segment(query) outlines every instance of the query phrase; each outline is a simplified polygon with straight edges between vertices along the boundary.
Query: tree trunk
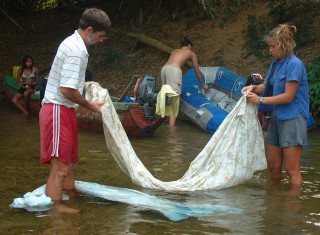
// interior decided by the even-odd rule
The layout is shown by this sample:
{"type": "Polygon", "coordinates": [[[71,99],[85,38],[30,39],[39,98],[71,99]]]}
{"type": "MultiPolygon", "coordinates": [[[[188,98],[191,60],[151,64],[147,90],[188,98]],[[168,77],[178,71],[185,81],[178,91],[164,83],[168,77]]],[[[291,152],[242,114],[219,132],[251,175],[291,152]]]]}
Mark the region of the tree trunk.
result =
{"type": "Polygon", "coordinates": [[[23,31],[23,28],[10,16],[2,9],[0,7],[0,11],[14,24],[22,31],[23,31]]]}
{"type": "MultiPolygon", "coordinates": [[[[123,30],[118,30],[112,29],[113,31],[118,33],[125,34],[126,36],[134,38],[143,43],[147,45],[151,46],[160,50],[164,52],[169,54],[172,52],[173,48],[170,47],[159,41],[155,39],[151,38],[144,34],[138,34],[127,32],[121,31],[123,30]]],[[[189,60],[186,64],[187,66],[192,67],[192,64],[189,60]]]]}

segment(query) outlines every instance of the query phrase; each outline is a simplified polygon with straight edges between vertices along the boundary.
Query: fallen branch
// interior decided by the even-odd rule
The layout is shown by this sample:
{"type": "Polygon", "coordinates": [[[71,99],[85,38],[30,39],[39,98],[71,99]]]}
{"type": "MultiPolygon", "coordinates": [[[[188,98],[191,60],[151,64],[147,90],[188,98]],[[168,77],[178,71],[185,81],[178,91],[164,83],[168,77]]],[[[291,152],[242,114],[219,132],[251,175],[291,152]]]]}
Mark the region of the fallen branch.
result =
{"type": "Polygon", "coordinates": [[[0,7],[0,11],[13,23],[22,31],[23,31],[23,28],[11,17],[2,9],[0,7]]]}
{"type": "Polygon", "coordinates": [[[166,52],[166,53],[170,54],[173,49],[173,48],[170,47],[166,45],[159,41],[149,37],[144,34],[138,34],[127,32],[125,32],[121,30],[112,30],[114,31],[119,33],[119,32],[128,36],[134,38],[147,45],[149,45],[161,50],[162,51],[166,52]]]}
{"type": "MultiPolygon", "coordinates": [[[[145,44],[156,48],[160,50],[169,54],[172,52],[173,48],[170,47],[159,41],[155,39],[151,38],[144,34],[138,34],[127,32],[121,31],[123,30],[117,30],[113,29],[111,30],[117,33],[125,34],[126,36],[134,38],[141,42],[145,44]]],[[[187,66],[192,67],[192,64],[189,60],[186,64],[187,66]]]]}

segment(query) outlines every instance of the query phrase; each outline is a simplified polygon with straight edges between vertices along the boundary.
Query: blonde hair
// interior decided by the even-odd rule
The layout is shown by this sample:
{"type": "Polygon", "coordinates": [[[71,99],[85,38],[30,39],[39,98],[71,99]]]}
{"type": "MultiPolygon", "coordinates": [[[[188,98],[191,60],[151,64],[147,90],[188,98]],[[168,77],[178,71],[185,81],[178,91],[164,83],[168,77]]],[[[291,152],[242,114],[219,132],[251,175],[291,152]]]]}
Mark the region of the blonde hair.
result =
{"type": "Polygon", "coordinates": [[[285,23],[287,24],[281,24],[273,29],[269,32],[268,37],[275,41],[278,45],[277,48],[279,50],[281,59],[282,58],[284,58],[293,54],[294,53],[294,49],[296,46],[296,44],[294,40],[294,34],[295,34],[297,30],[295,26],[290,24],[285,23]]]}

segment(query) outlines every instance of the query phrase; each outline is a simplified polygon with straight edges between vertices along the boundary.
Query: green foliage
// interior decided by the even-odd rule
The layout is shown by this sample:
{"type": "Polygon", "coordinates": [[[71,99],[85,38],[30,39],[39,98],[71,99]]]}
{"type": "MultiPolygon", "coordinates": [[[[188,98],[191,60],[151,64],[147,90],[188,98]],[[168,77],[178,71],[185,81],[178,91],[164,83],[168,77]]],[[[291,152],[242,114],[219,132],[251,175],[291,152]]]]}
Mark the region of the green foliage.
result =
{"type": "Polygon", "coordinates": [[[52,9],[58,6],[58,2],[60,1],[56,0],[42,0],[40,1],[36,1],[35,5],[35,9],[39,11],[44,10],[52,9]]]}
{"type": "Polygon", "coordinates": [[[265,35],[267,35],[270,25],[267,21],[266,19],[259,19],[254,15],[248,15],[247,19],[248,23],[247,28],[247,40],[246,44],[249,52],[259,57],[264,58],[269,56],[269,53],[268,53],[266,44],[265,35]]]}
{"type": "Polygon", "coordinates": [[[109,47],[105,47],[107,48],[101,52],[102,53],[98,55],[98,61],[102,64],[100,65],[104,65],[113,64],[118,62],[123,59],[123,55],[113,49],[109,47]]]}
{"type": "MultiPolygon", "coordinates": [[[[309,63],[311,64],[306,65],[308,79],[309,93],[310,103],[310,107],[311,111],[314,116],[319,116],[320,114],[320,64],[313,63],[309,63]]],[[[318,56],[318,58],[314,61],[320,61],[320,56],[318,56]]]]}
{"type": "Polygon", "coordinates": [[[314,16],[317,15],[320,9],[320,1],[316,1],[294,0],[290,1],[286,0],[270,0],[268,5],[270,8],[269,17],[261,17],[259,18],[253,14],[250,14],[247,19],[248,23],[247,30],[248,35],[247,46],[248,50],[253,54],[260,57],[265,58],[268,56],[265,38],[269,31],[270,30],[279,24],[284,23],[292,23],[297,27],[296,42],[298,46],[303,46],[313,41],[313,27],[309,27],[314,24],[314,16]]]}
{"type": "Polygon", "coordinates": [[[203,0],[197,0],[198,3],[203,9],[206,12],[207,16],[213,19],[216,18],[220,18],[219,27],[222,28],[224,27],[226,23],[236,21],[239,10],[239,9],[243,7],[247,9],[248,8],[252,6],[255,1],[249,0],[211,0],[207,1],[203,0]]]}
{"type": "Polygon", "coordinates": [[[274,18],[278,24],[283,23],[287,23],[285,22],[291,23],[296,26],[298,30],[297,29],[296,41],[299,46],[304,46],[313,39],[310,25],[314,24],[314,16],[317,15],[320,9],[320,1],[293,0],[290,1],[286,0],[271,0],[269,4],[270,8],[270,13],[268,14],[274,18]]]}

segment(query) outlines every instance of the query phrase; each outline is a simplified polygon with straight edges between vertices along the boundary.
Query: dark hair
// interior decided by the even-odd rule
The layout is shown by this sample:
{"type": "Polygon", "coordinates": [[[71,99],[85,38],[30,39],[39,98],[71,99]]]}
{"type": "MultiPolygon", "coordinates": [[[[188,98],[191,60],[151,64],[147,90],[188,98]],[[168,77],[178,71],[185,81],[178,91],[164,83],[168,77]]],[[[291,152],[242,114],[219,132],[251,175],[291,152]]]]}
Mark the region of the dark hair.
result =
{"type": "Polygon", "coordinates": [[[101,31],[109,32],[111,28],[111,22],[107,14],[103,11],[99,9],[95,8],[89,8],[84,11],[81,18],[79,22],[79,28],[83,29],[84,30],[89,27],[92,27],[94,32],[101,31]]]}
{"type": "Polygon", "coordinates": [[[183,37],[181,40],[181,46],[189,46],[189,45],[193,46],[193,42],[192,44],[191,40],[187,39],[189,38],[183,37]]]}
{"type": "Polygon", "coordinates": [[[24,70],[26,67],[26,63],[28,59],[29,61],[29,58],[32,62],[32,69],[33,67],[33,57],[31,55],[25,54],[24,56],[23,54],[22,60],[22,64],[21,71],[25,71],[24,70]]]}

